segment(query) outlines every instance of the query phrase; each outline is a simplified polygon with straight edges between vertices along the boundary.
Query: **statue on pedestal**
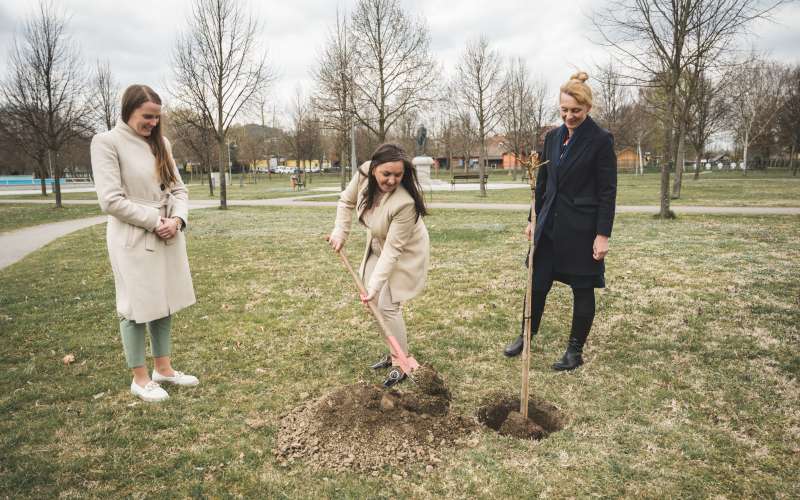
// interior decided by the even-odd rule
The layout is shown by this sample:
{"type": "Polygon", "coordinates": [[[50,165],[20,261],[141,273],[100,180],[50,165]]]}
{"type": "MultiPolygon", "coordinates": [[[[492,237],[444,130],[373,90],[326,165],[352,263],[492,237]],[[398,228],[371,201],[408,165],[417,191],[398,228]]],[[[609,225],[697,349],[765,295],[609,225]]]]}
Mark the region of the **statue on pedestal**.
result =
{"type": "Polygon", "coordinates": [[[424,125],[420,125],[417,131],[416,142],[416,147],[415,156],[425,156],[425,148],[427,140],[427,131],[424,125]]]}

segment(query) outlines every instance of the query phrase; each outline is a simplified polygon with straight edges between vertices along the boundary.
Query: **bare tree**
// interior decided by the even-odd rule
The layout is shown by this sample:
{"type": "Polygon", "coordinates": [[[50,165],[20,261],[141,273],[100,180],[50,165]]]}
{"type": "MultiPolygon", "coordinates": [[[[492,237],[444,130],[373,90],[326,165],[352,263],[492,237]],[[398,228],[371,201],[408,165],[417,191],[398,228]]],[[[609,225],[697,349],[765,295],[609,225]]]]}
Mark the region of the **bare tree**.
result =
{"type": "Polygon", "coordinates": [[[219,154],[220,190],[220,208],[227,209],[227,194],[225,178],[226,139],[229,128],[241,111],[253,102],[254,97],[263,92],[273,79],[273,75],[267,66],[265,53],[259,51],[256,42],[259,25],[255,19],[247,13],[240,0],[195,0],[188,23],[188,31],[179,37],[173,55],[173,67],[175,82],[172,92],[176,99],[213,126],[219,154]]]}
{"type": "Polygon", "coordinates": [[[533,86],[532,101],[533,111],[532,120],[536,128],[534,130],[535,138],[532,142],[534,146],[538,151],[539,146],[543,146],[544,134],[546,130],[557,116],[557,108],[554,103],[557,102],[550,93],[550,90],[547,85],[543,80],[536,80],[533,86]]]}
{"type": "Polygon", "coordinates": [[[431,133],[432,152],[431,156],[438,160],[434,162],[435,176],[439,175],[441,165],[437,158],[446,158],[448,168],[452,169],[452,163],[455,131],[455,126],[454,121],[445,109],[439,109],[435,116],[431,133]]]}
{"type": "Polygon", "coordinates": [[[754,142],[773,129],[779,112],[786,101],[784,93],[787,87],[786,83],[787,75],[786,69],[777,63],[763,60],[753,56],[750,61],[740,67],[736,72],[736,76],[729,87],[732,94],[731,101],[733,124],[733,130],[741,143],[743,152],[743,169],[746,176],[748,165],[748,149],[754,142]]]}
{"type": "Polygon", "coordinates": [[[778,134],[781,141],[789,146],[790,150],[790,158],[789,167],[792,171],[793,176],[797,176],[798,165],[795,161],[798,150],[800,150],[800,66],[795,66],[792,70],[786,82],[787,86],[785,94],[786,99],[784,108],[778,119],[778,134]]]}
{"type": "Polygon", "coordinates": [[[62,208],[60,183],[63,173],[59,153],[68,141],[86,131],[87,125],[84,119],[86,112],[82,91],[85,86],[82,76],[84,72],[78,49],[68,36],[65,16],[57,11],[54,5],[47,1],[41,1],[36,13],[25,22],[21,40],[15,38],[9,61],[9,74],[2,84],[2,92],[8,107],[13,115],[36,139],[46,152],[48,170],[54,181],[54,191],[56,195],[56,207],[62,208]]]}
{"type": "Polygon", "coordinates": [[[353,13],[351,23],[353,55],[357,64],[353,74],[352,108],[357,121],[372,134],[378,143],[384,142],[391,128],[404,116],[433,101],[433,90],[435,83],[435,66],[429,51],[430,36],[427,26],[421,21],[412,21],[402,8],[398,0],[359,0],[353,13]]]}
{"type": "Polygon", "coordinates": [[[716,61],[735,37],[741,34],[749,22],[766,16],[771,10],[786,1],[734,0],[615,0],[594,17],[594,25],[606,44],[613,48],[631,83],[660,88],[664,94],[666,125],[665,129],[666,161],[662,164],[660,194],[661,201],[660,218],[672,217],[669,209],[670,191],[670,165],[684,166],[676,153],[684,138],[686,107],[679,113],[679,86],[689,66],[699,60],[716,61]]]}
{"type": "Polygon", "coordinates": [[[624,84],[623,77],[612,60],[606,64],[595,69],[595,77],[599,84],[596,94],[596,98],[592,110],[592,114],[599,124],[614,134],[615,143],[619,144],[622,136],[626,135],[624,129],[627,123],[623,118],[625,113],[626,107],[630,102],[630,95],[629,88],[624,84]]]}
{"type": "Polygon", "coordinates": [[[532,120],[534,112],[533,93],[528,70],[522,58],[516,58],[510,60],[505,82],[503,86],[503,95],[504,109],[501,122],[504,129],[509,148],[512,152],[514,164],[512,174],[515,180],[520,159],[530,153],[535,146],[535,138],[537,126],[532,120]]]}
{"type": "Polygon", "coordinates": [[[511,59],[503,88],[503,106],[501,124],[505,130],[505,134],[514,157],[515,164],[513,174],[515,180],[519,163],[519,159],[535,150],[538,145],[541,129],[545,126],[545,122],[552,117],[553,109],[552,103],[548,99],[548,91],[546,83],[542,80],[532,78],[528,69],[522,59],[511,59]]]}
{"type": "MultiPolygon", "coordinates": [[[[458,96],[457,90],[459,86],[457,81],[453,81],[451,85],[448,113],[449,120],[452,124],[453,130],[453,149],[459,152],[463,158],[464,163],[463,166],[465,173],[469,167],[473,149],[479,141],[478,134],[478,130],[473,118],[472,112],[468,106],[464,104],[458,96]]],[[[454,166],[451,166],[451,173],[454,172],[454,166]]]]}
{"type": "MultiPolygon", "coordinates": [[[[317,67],[314,75],[318,88],[313,104],[323,118],[323,126],[330,130],[334,130],[338,136],[338,148],[340,160],[340,186],[342,191],[346,186],[348,179],[344,163],[347,157],[354,117],[353,104],[353,79],[355,63],[353,47],[349,40],[348,25],[346,17],[340,14],[337,9],[336,24],[330,33],[327,41],[318,59],[317,67]]],[[[349,163],[354,164],[352,158],[349,163]]]]}
{"type": "Polygon", "coordinates": [[[729,107],[726,102],[722,89],[729,84],[728,75],[723,75],[715,80],[706,74],[699,74],[696,89],[689,104],[689,119],[687,131],[687,137],[695,152],[695,165],[694,180],[698,180],[701,170],[701,162],[704,158],[707,144],[711,136],[721,131],[728,121],[729,107]]]}
{"type": "Polygon", "coordinates": [[[480,185],[482,197],[486,195],[485,179],[486,169],[486,140],[489,133],[493,131],[500,119],[503,108],[503,97],[502,88],[503,80],[501,55],[497,51],[489,48],[488,40],[484,36],[468,42],[457,69],[459,95],[465,106],[470,109],[477,123],[480,152],[479,165],[481,180],[480,185]]]}
{"type": "Polygon", "coordinates": [[[640,175],[644,175],[644,163],[643,144],[649,137],[654,128],[653,125],[658,119],[652,107],[648,106],[647,100],[640,91],[638,99],[631,103],[624,115],[624,120],[630,133],[632,142],[636,146],[637,162],[634,172],[640,175]]]}
{"type": "Polygon", "coordinates": [[[310,102],[299,87],[295,89],[295,94],[290,111],[290,125],[285,136],[286,147],[293,152],[298,168],[305,169],[304,161],[312,159],[320,153],[321,149],[320,122],[315,114],[310,102]]]}
{"type": "MultiPolygon", "coordinates": [[[[422,155],[421,151],[417,152],[416,137],[419,123],[421,123],[420,116],[415,112],[411,112],[402,116],[397,125],[397,129],[392,136],[392,140],[399,145],[410,154],[417,155],[422,155]]],[[[428,132],[428,138],[430,141],[430,132],[428,132]]]]}
{"type": "Polygon", "coordinates": [[[24,120],[15,117],[13,110],[8,108],[0,109],[5,119],[0,120],[0,147],[4,152],[5,156],[9,155],[17,161],[27,159],[33,167],[34,172],[40,180],[41,196],[47,196],[47,179],[48,175],[47,160],[48,151],[46,145],[36,133],[24,124],[24,120]]]}
{"type": "Polygon", "coordinates": [[[120,86],[113,77],[108,60],[103,61],[97,60],[96,65],[93,83],[93,90],[95,102],[95,111],[98,121],[107,128],[105,130],[110,130],[114,127],[116,120],[119,115],[119,108],[120,86]]]}
{"type": "Polygon", "coordinates": [[[209,188],[210,196],[214,197],[214,187],[211,179],[212,165],[218,161],[219,150],[214,148],[216,136],[213,126],[204,116],[198,114],[187,108],[176,108],[168,110],[168,120],[163,120],[169,124],[170,131],[173,135],[174,149],[177,155],[178,148],[185,149],[193,158],[193,172],[196,167],[201,175],[205,175],[209,188]]]}

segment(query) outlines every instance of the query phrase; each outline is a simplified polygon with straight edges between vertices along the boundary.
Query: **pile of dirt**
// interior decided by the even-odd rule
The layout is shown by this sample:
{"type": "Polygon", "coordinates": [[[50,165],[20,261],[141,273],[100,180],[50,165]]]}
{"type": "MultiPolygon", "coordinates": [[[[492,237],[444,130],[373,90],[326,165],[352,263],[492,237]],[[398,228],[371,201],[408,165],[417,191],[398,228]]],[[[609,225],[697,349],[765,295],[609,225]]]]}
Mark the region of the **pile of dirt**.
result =
{"type": "Polygon", "coordinates": [[[520,397],[496,393],[484,399],[476,414],[479,422],[502,435],[523,439],[531,439],[538,440],[562,429],[565,423],[565,418],[555,406],[545,401],[534,398],[529,398],[528,405],[528,418],[524,419],[520,411],[520,397]]]}
{"type": "Polygon", "coordinates": [[[338,388],[320,398],[303,403],[281,418],[275,450],[279,463],[285,466],[301,460],[316,469],[375,471],[388,465],[401,471],[408,466],[422,466],[429,470],[443,460],[449,449],[465,444],[478,429],[471,419],[449,414],[450,393],[439,375],[429,367],[422,367],[414,372],[417,383],[405,382],[402,390],[388,389],[362,382],[338,388]]]}

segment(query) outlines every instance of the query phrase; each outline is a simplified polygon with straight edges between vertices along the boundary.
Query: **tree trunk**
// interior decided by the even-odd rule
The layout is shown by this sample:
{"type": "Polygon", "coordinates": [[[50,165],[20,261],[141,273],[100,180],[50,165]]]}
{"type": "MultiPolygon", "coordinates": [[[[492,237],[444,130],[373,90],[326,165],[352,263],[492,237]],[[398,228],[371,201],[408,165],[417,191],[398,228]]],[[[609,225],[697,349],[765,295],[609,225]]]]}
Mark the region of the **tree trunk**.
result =
{"type": "Polygon", "coordinates": [[[696,168],[694,173],[693,180],[698,180],[699,178],[701,168],[700,164],[703,154],[703,148],[697,148],[696,161],[695,166],[696,164],[696,168]]]}
{"type": "Polygon", "coordinates": [[[44,175],[40,175],[40,181],[41,195],[46,198],[47,194],[46,179],[44,175]]]}
{"type": "Polygon", "coordinates": [[[789,167],[792,171],[792,175],[795,176],[797,175],[797,167],[795,163],[795,160],[796,148],[795,144],[792,144],[789,167]]]}
{"type": "Polygon", "coordinates": [[[684,126],[682,123],[679,128],[679,136],[677,141],[677,145],[675,167],[675,176],[671,199],[680,199],[682,180],[682,175],[685,163],[685,133],[684,126]]]}
{"type": "Polygon", "coordinates": [[[224,139],[221,135],[218,140],[219,156],[219,174],[220,208],[224,210],[227,209],[227,196],[225,175],[227,171],[225,167],[225,151],[226,145],[224,139]]]}
{"type": "Polygon", "coordinates": [[[57,158],[55,164],[53,161],[53,151],[48,149],[48,159],[50,167],[51,173],[54,183],[53,190],[56,196],[56,208],[62,208],[62,199],[60,185],[60,174],[57,163],[57,158]]]}
{"type": "Polygon", "coordinates": [[[749,130],[746,130],[744,139],[743,148],[743,165],[744,175],[747,176],[748,162],[748,156],[749,134],[749,130]]]}
{"type": "Polygon", "coordinates": [[[343,192],[347,184],[345,170],[345,165],[346,147],[343,142],[342,150],[340,156],[340,188],[343,192]]]}
{"type": "Polygon", "coordinates": [[[479,164],[479,171],[480,193],[481,197],[485,197],[486,195],[485,177],[486,169],[486,158],[485,137],[482,141],[481,146],[479,164]]]}
{"type": "Polygon", "coordinates": [[[637,172],[635,172],[643,176],[643,160],[641,146],[641,140],[637,138],[637,147],[638,165],[637,172]]]}
{"type": "Polygon", "coordinates": [[[347,181],[349,181],[353,174],[355,176],[357,165],[357,160],[356,145],[355,141],[356,137],[356,127],[354,123],[351,127],[351,139],[350,170],[350,175],[347,176],[347,181]]]}
{"type": "Polygon", "coordinates": [[[665,150],[664,161],[661,167],[660,190],[660,207],[659,218],[664,219],[670,218],[670,170],[670,163],[673,159],[672,142],[672,135],[674,124],[674,95],[669,95],[666,112],[667,122],[665,129],[665,150]]]}
{"type": "Polygon", "coordinates": [[[62,201],[62,196],[60,182],[61,178],[57,172],[54,181],[54,189],[56,197],[56,208],[63,208],[62,201]]]}
{"type": "Polygon", "coordinates": [[[516,181],[517,179],[518,156],[515,152],[514,156],[512,168],[512,181],[516,181]]]}

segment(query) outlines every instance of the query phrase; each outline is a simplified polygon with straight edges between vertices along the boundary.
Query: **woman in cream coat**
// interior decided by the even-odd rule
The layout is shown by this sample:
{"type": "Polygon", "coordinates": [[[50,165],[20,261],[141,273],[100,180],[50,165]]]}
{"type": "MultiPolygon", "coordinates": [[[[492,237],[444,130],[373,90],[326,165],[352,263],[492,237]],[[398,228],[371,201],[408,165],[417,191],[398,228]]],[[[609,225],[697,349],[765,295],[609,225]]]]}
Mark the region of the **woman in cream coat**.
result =
{"type": "Polygon", "coordinates": [[[91,146],[91,160],[97,194],[102,210],[109,215],[107,227],[107,245],[115,282],[117,311],[120,318],[120,328],[126,360],[133,373],[131,392],[145,401],[161,401],[169,396],[158,382],[167,382],[179,385],[198,385],[198,378],[173,370],[170,359],[172,314],[194,303],[195,299],[183,233],[188,217],[188,193],[175,166],[170,144],[161,134],[160,119],[161,99],[152,89],[144,85],[132,85],[125,91],[122,101],[122,116],[113,130],[94,136],[91,146]],[[149,328],[155,365],[151,379],[145,363],[145,324],[149,328]]]}
{"type": "MultiPolygon", "coordinates": [[[[364,162],[340,196],[334,230],[328,238],[331,247],[338,252],[344,244],[350,232],[354,209],[360,221],[367,229],[366,249],[359,269],[368,293],[360,298],[365,303],[377,299],[378,308],[402,349],[408,354],[406,331],[401,308],[402,303],[418,295],[424,287],[429,266],[430,248],[428,233],[422,218],[427,213],[415,172],[408,156],[400,147],[393,144],[385,144],[378,147],[369,162],[364,162]]],[[[384,383],[387,388],[407,378],[389,355],[372,365],[372,369],[391,368],[384,383]]]]}

